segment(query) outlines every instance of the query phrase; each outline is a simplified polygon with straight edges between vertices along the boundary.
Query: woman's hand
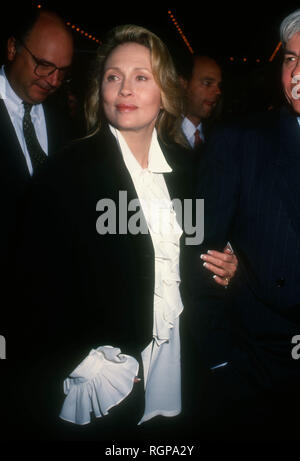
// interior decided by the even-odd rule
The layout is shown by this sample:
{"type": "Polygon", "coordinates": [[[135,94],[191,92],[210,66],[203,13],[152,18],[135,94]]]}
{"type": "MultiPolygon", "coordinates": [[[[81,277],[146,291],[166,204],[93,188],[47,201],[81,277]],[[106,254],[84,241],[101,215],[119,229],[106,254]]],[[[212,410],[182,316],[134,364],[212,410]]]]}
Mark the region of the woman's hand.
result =
{"type": "Polygon", "coordinates": [[[205,261],[203,265],[208,270],[214,274],[213,279],[214,277],[215,282],[225,287],[229,286],[230,279],[235,275],[238,265],[238,261],[230,246],[231,245],[227,245],[222,253],[215,250],[210,250],[205,254],[200,255],[201,259],[205,261]]]}

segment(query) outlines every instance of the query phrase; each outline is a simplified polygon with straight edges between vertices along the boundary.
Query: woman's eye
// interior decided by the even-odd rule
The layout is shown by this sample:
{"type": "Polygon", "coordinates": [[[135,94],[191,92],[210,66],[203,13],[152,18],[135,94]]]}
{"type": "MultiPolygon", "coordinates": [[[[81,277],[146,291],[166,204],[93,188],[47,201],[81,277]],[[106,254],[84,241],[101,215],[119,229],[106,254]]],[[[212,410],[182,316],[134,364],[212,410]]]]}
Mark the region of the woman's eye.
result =
{"type": "Polygon", "coordinates": [[[118,76],[113,74],[111,74],[106,77],[107,81],[111,82],[112,81],[116,81],[118,78],[118,76]]]}
{"type": "Polygon", "coordinates": [[[137,80],[142,81],[146,81],[147,79],[147,77],[143,75],[138,75],[137,78],[137,80]]]}

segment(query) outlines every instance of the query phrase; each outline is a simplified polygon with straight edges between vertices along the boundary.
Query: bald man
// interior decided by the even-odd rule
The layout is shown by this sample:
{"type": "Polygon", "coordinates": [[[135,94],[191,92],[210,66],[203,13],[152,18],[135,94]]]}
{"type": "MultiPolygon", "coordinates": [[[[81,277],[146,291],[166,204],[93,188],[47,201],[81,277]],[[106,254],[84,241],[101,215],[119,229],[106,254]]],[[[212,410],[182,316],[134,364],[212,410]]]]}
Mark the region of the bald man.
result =
{"type": "Polygon", "coordinates": [[[32,174],[43,165],[48,156],[59,150],[68,142],[71,135],[71,128],[63,116],[46,100],[58,90],[69,74],[73,56],[73,39],[63,20],[54,12],[34,8],[27,11],[19,25],[12,25],[12,30],[7,42],[7,62],[0,70],[0,184],[5,201],[2,210],[2,220],[4,224],[0,230],[5,233],[0,243],[4,246],[2,255],[7,253],[10,243],[15,242],[15,236],[17,216],[17,209],[32,174]]]}
{"type": "Polygon", "coordinates": [[[9,166],[15,170],[20,170],[20,177],[17,182],[33,174],[35,167],[30,146],[28,146],[23,120],[26,106],[30,112],[30,118],[35,130],[37,139],[44,154],[44,158],[60,147],[64,139],[60,124],[54,123],[43,104],[49,96],[56,92],[68,77],[73,57],[73,38],[63,21],[56,13],[35,9],[32,16],[25,18],[21,28],[16,28],[7,41],[7,64],[0,69],[0,90],[1,94],[0,119],[5,128],[0,131],[1,138],[5,140],[4,147],[5,153],[9,158],[9,166]]]}
{"type": "Polygon", "coordinates": [[[205,141],[205,129],[203,123],[212,117],[216,110],[221,94],[222,73],[220,68],[215,60],[207,56],[197,56],[193,56],[191,69],[188,70],[185,75],[182,75],[180,80],[184,89],[186,101],[186,109],[185,116],[182,123],[182,129],[189,144],[192,149],[197,148],[205,141]]]}

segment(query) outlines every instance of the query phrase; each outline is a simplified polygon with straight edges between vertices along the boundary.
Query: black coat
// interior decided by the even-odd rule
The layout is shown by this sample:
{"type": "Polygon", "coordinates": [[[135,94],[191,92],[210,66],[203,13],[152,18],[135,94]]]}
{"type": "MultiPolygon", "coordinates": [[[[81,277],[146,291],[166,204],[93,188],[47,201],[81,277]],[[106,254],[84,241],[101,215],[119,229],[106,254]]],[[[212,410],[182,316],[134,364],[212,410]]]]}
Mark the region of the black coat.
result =
{"type": "MultiPolygon", "coordinates": [[[[0,147],[1,169],[0,175],[1,209],[0,249],[1,255],[1,278],[0,285],[2,302],[1,303],[1,315],[0,334],[5,337],[7,348],[6,352],[7,360],[1,360],[1,376],[7,376],[7,380],[2,382],[0,402],[1,412],[4,416],[3,405],[7,404],[10,412],[11,405],[7,396],[6,385],[12,385],[9,377],[15,370],[15,358],[18,353],[18,346],[23,343],[21,337],[18,333],[22,328],[22,316],[18,317],[17,312],[22,310],[23,300],[17,297],[18,290],[16,286],[15,261],[16,249],[19,245],[20,241],[19,219],[23,211],[23,200],[30,183],[31,179],[26,162],[12,123],[4,103],[0,99],[0,147]]],[[[48,140],[48,153],[50,157],[71,140],[71,127],[67,121],[52,104],[48,102],[43,105],[45,116],[48,140]]],[[[6,421],[5,415],[2,422],[6,421]]]]}
{"type": "MultiPolygon", "coordinates": [[[[6,262],[10,259],[8,252],[15,246],[16,238],[17,217],[19,213],[20,204],[31,177],[30,176],[25,158],[20,145],[14,128],[4,102],[0,99],[0,152],[1,164],[0,183],[2,199],[1,253],[6,262]]],[[[69,142],[71,138],[71,127],[63,116],[51,103],[48,102],[43,105],[45,117],[48,141],[48,155],[51,156],[69,142]]]]}
{"type": "Polygon", "coordinates": [[[300,364],[292,358],[292,338],[300,332],[300,267],[298,263],[300,255],[300,130],[296,117],[285,108],[278,112],[268,113],[242,121],[237,125],[230,125],[219,131],[207,146],[198,181],[197,197],[205,199],[205,237],[202,245],[185,253],[185,269],[189,272],[190,292],[190,325],[200,351],[204,353],[210,367],[228,361],[229,365],[216,371],[215,375],[226,375],[229,391],[237,399],[262,393],[269,396],[274,392],[276,396],[273,402],[278,403],[279,395],[287,394],[300,385],[300,364]],[[231,242],[239,260],[238,273],[228,290],[218,288],[203,275],[203,270],[195,270],[201,265],[199,255],[210,249],[223,249],[227,241],[231,242]]]}
{"type": "MultiPolygon", "coordinates": [[[[104,129],[95,136],[76,142],[63,152],[49,160],[47,167],[31,183],[29,193],[25,200],[22,221],[22,240],[18,256],[18,268],[23,301],[26,308],[24,322],[31,334],[27,338],[29,363],[33,360],[36,366],[32,376],[38,373],[41,383],[40,403],[46,419],[56,421],[64,397],[62,383],[68,375],[92,349],[102,345],[111,345],[120,348],[123,353],[135,356],[139,361],[141,352],[152,339],[154,283],[154,251],[150,234],[123,235],[118,232],[119,192],[126,191],[128,202],[138,197],[116,141],[109,129],[104,129]],[[96,222],[100,215],[96,204],[102,199],[110,199],[116,202],[117,234],[100,235],[96,229],[96,222]]],[[[191,197],[190,165],[178,146],[166,146],[161,143],[166,159],[173,171],[164,175],[171,199],[191,197]]],[[[129,220],[133,212],[128,212],[129,220]]]]}
{"type": "MultiPolygon", "coordinates": [[[[10,305],[15,290],[14,269],[12,266],[15,259],[15,250],[18,244],[20,233],[18,230],[18,220],[22,211],[23,199],[31,179],[23,152],[22,151],[14,128],[4,103],[1,99],[0,101],[0,156],[1,160],[0,187],[2,201],[1,216],[0,245],[3,273],[0,284],[0,287],[3,294],[3,298],[11,300],[7,303],[10,305]]],[[[62,148],[71,140],[71,126],[68,121],[50,101],[43,105],[45,117],[48,141],[48,153],[49,157],[62,148]]],[[[8,343],[11,343],[10,337],[11,333],[10,322],[14,322],[14,317],[12,319],[8,308],[4,314],[2,326],[0,334],[4,335],[8,343]]]]}

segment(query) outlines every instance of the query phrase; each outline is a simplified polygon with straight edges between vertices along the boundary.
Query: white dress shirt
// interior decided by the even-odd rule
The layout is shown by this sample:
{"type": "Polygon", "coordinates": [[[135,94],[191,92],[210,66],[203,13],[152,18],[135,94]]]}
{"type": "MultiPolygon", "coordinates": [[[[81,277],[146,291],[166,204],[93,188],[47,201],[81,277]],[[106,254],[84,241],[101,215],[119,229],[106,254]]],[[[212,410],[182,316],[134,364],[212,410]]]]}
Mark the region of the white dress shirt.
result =
{"type": "Polygon", "coordinates": [[[182,123],[181,127],[183,132],[191,147],[194,148],[195,138],[195,133],[196,129],[198,129],[200,133],[200,137],[203,141],[205,140],[203,132],[203,127],[201,122],[196,128],[195,126],[187,117],[183,117],[182,123]]]}
{"type": "MultiPolygon", "coordinates": [[[[163,174],[172,171],[165,159],[158,142],[155,130],[153,134],[149,154],[148,168],[143,169],[130,150],[123,136],[117,129],[110,127],[118,142],[124,161],[132,179],[142,208],[153,243],[155,256],[155,280],[153,314],[153,339],[141,353],[144,371],[145,395],[145,412],[139,424],[152,418],[157,415],[176,416],[181,412],[181,367],[179,325],[179,318],[183,308],[179,288],[180,281],[179,272],[179,241],[182,231],[177,221],[163,174]]],[[[79,424],[86,424],[91,421],[89,415],[92,410],[97,418],[105,415],[110,408],[118,404],[131,392],[139,364],[134,358],[121,353],[116,344],[92,350],[89,355],[65,381],[64,385],[66,397],[60,416],[63,419],[79,424]],[[112,366],[117,360],[119,366],[112,366]]]]}
{"type": "MultiPolygon", "coordinates": [[[[33,170],[31,160],[27,148],[23,133],[23,123],[24,109],[23,102],[15,92],[10,85],[5,74],[4,65],[0,70],[0,96],[3,100],[6,107],[15,130],[16,134],[27,164],[29,172],[32,176],[33,170]]],[[[30,115],[36,132],[37,138],[44,152],[48,155],[48,143],[46,125],[43,107],[42,104],[37,104],[32,107],[30,115]]]]}

